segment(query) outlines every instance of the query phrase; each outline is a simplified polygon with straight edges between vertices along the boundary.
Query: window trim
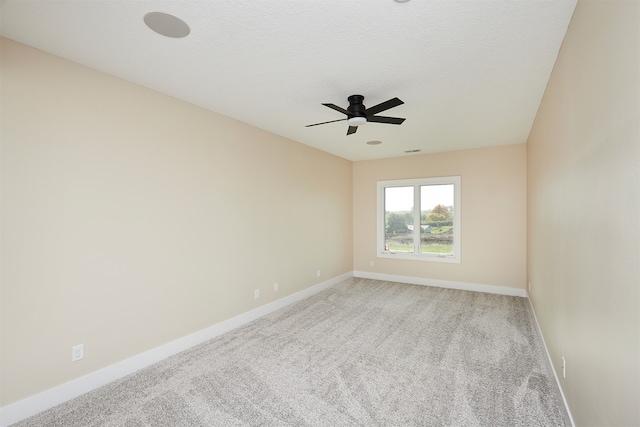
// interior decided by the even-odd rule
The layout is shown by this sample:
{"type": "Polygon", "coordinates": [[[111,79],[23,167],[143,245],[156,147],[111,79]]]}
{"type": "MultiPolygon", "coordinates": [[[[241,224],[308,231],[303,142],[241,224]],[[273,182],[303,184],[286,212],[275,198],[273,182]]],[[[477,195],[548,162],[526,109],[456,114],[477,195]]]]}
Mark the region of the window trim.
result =
{"type": "MultiPolygon", "coordinates": [[[[425,261],[451,263],[461,263],[461,176],[446,176],[444,177],[438,177],[377,181],[377,245],[376,252],[378,258],[382,258],[425,261]],[[420,191],[420,186],[431,185],[442,185],[445,184],[454,184],[454,218],[453,222],[454,226],[454,253],[450,255],[423,253],[413,253],[384,251],[385,239],[385,188],[392,187],[403,187],[414,186],[414,224],[420,224],[420,216],[421,216],[419,195],[420,191]]],[[[414,242],[415,240],[415,234],[419,234],[419,227],[414,227],[414,242]]]]}

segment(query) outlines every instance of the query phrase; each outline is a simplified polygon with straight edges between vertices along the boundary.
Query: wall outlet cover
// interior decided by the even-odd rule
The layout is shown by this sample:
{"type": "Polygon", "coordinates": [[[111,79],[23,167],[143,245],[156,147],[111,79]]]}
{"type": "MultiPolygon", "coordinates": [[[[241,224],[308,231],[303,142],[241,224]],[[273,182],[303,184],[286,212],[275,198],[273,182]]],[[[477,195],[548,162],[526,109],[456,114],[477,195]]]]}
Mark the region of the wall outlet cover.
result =
{"type": "Polygon", "coordinates": [[[73,346],[72,349],[72,361],[74,362],[80,360],[84,358],[84,344],[78,344],[80,345],[73,346]]]}

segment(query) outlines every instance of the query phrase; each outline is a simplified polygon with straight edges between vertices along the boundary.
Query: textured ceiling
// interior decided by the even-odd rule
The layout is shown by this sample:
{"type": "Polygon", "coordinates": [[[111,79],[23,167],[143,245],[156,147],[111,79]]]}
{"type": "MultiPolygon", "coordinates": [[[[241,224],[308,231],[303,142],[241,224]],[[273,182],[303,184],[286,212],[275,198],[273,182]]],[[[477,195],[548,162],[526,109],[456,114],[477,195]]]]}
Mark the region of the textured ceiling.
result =
{"type": "Polygon", "coordinates": [[[3,36],[189,102],[353,161],[406,155],[403,151],[419,149],[427,153],[525,142],[577,0],[409,1],[401,4],[392,0],[227,0],[181,1],[70,0],[60,1],[4,0],[1,4],[1,32],[3,36]],[[407,118],[401,126],[367,122],[355,135],[346,136],[347,123],[340,122],[307,128],[307,124],[344,118],[342,114],[320,104],[333,103],[346,109],[348,95],[362,94],[368,107],[398,96],[405,104],[379,114],[407,118]],[[167,38],[152,31],[142,22],[145,14],[152,11],[168,12],[184,20],[192,30],[186,38],[167,38]],[[380,139],[383,143],[372,147],[365,142],[380,139]]]}

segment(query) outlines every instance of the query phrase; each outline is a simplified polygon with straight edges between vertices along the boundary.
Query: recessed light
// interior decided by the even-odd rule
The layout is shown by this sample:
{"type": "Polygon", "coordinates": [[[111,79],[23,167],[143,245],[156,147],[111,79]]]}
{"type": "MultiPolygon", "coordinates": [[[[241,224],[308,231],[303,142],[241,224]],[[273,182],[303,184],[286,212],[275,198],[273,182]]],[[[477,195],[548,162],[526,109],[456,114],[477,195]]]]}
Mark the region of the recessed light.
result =
{"type": "Polygon", "coordinates": [[[366,144],[371,145],[378,145],[382,143],[382,141],[377,140],[374,140],[366,142],[366,144]]]}
{"type": "Polygon", "coordinates": [[[183,21],[181,19],[169,14],[161,12],[149,12],[144,17],[144,21],[147,26],[158,34],[173,38],[181,38],[187,36],[190,32],[189,26],[183,21]]]}

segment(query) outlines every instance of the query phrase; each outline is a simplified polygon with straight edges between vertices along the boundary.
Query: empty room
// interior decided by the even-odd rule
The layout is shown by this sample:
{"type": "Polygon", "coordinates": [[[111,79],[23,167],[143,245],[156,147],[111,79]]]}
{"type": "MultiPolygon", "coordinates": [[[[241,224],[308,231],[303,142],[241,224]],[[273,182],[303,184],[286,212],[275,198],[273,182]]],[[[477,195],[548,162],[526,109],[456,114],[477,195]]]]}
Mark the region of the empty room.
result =
{"type": "Polygon", "coordinates": [[[463,1],[385,0],[242,1],[0,0],[0,426],[640,426],[640,0],[463,1]]]}

